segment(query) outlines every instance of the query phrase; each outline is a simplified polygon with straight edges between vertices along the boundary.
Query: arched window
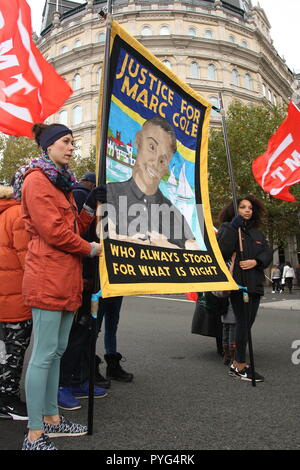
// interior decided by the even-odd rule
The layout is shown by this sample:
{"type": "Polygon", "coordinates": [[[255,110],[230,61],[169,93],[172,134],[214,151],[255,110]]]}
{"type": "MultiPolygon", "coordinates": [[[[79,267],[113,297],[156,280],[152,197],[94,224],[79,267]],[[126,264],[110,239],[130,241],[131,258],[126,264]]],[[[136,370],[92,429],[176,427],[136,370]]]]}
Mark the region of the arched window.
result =
{"type": "Polygon", "coordinates": [[[246,40],[243,40],[242,43],[242,47],[247,48],[248,48],[248,44],[246,40]]]}
{"type": "Polygon", "coordinates": [[[232,84],[236,86],[239,86],[239,74],[237,70],[235,69],[233,69],[232,72],[232,84]]]}
{"type": "Polygon", "coordinates": [[[252,88],[252,80],[250,74],[246,73],[245,76],[245,88],[247,88],[249,90],[253,89],[252,88]]]}
{"type": "Polygon", "coordinates": [[[142,28],[141,35],[144,36],[151,36],[152,34],[152,30],[149,26],[145,26],[142,28]]]}
{"type": "Polygon", "coordinates": [[[82,107],[79,105],[78,105],[73,108],[73,125],[77,125],[81,123],[82,121],[82,107]]]}
{"type": "Polygon", "coordinates": [[[262,85],[263,91],[263,96],[266,97],[267,97],[267,92],[266,85],[264,84],[262,85]]]}
{"type": "Polygon", "coordinates": [[[61,48],[61,54],[64,54],[68,52],[68,46],[67,45],[63,45],[61,48]]]}
{"type": "Polygon", "coordinates": [[[160,31],[160,35],[170,35],[170,32],[169,27],[164,25],[165,26],[161,26],[160,31]]]}
{"type": "Polygon", "coordinates": [[[104,32],[100,32],[98,35],[98,42],[102,44],[105,42],[105,34],[104,32]]]}
{"type": "Polygon", "coordinates": [[[213,39],[213,34],[211,30],[206,30],[204,34],[204,38],[207,39],[213,39]]]}
{"type": "Polygon", "coordinates": [[[198,79],[200,76],[199,70],[199,66],[197,62],[193,61],[190,65],[190,74],[191,78],[194,78],[198,79]]]}
{"type": "Polygon", "coordinates": [[[81,78],[79,73],[75,74],[75,75],[73,79],[73,85],[74,91],[79,90],[81,87],[81,78]]]}
{"type": "Polygon", "coordinates": [[[229,42],[234,43],[235,43],[235,37],[232,35],[230,35],[229,38],[229,42]]]}
{"type": "Polygon", "coordinates": [[[68,124],[68,112],[66,110],[62,110],[59,114],[59,123],[64,125],[67,126],[68,124]]]}
{"type": "Polygon", "coordinates": [[[170,61],[166,59],[162,61],[163,64],[170,69],[172,69],[172,65],[170,61]]]}
{"type": "MultiPolygon", "coordinates": [[[[219,100],[218,98],[214,96],[210,96],[209,99],[209,100],[213,106],[214,106],[219,109],[220,107],[219,100]]],[[[214,117],[220,116],[220,115],[217,111],[213,110],[212,109],[211,116],[214,117]]]]}
{"type": "Polygon", "coordinates": [[[75,48],[81,47],[82,44],[80,39],[76,39],[74,45],[75,48]]]}
{"type": "Polygon", "coordinates": [[[273,99],[274,105],[277,106],[277,98],[274,94],[273,99]]]}
{"type": "Polygon", "coordinates": [[[102,67],[100,66],[97,70],[97,77],[96,81],[97,79],[97,84],[100,84],[101,80],[102,72],[102,67]]]}
{"type": "Polygon", "coordinates": [[[208,67],[208,80],[210,80],[215,81],[216,79],[216,68],[214,64],[209,64],[208,67]]]}
{"type": "Polygon", "coordinates": [[[268,89],[268,99],[271,103],[272,101],[272,94],[271,89],[268,89]]]}
{"type": "Polygon", "coordinates": [[[190,27],[188,30],[188,35],[194,37],[196,37],[197,33],[196,34],[196,29],[194,27],[190,27]]]}

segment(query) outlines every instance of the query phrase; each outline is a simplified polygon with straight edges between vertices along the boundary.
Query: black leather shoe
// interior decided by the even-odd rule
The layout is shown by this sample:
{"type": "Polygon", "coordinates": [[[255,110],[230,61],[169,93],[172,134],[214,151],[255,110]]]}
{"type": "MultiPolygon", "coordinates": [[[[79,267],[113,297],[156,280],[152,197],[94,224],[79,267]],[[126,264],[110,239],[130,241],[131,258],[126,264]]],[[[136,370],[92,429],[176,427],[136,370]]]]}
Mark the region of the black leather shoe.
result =
{"type": "Polygon", "coordinates": [[[107,365],[106,374],[107,378],[124,382],[131,382],[133,379],[133,374],[127,372],[121,367],[120,362],[123,356],[119,353],[114,354],[104,355],[104,358],[107,363],[107,365]]]}

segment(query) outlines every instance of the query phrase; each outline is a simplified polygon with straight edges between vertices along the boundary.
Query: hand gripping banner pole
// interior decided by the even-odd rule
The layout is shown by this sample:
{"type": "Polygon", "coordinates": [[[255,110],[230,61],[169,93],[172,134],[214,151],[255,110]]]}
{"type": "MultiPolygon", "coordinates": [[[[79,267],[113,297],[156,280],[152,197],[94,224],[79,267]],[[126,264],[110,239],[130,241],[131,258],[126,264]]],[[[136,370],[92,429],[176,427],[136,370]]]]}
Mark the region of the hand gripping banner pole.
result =
{"type": "MultiPolygon", "coordinates": [[[[110,57],[110,42],[112,27],[112,0],[108,0],[107,5],[107,14],[102,9],[99,15],[106,20],[106,36],[103,65],[104,71],[102,94],[103,94],[101,114],[101,124],[99,152],[98,185],[105,184],[105,169],[107,140],[108,118],[109,101],[108,100],[109,77],[110,57]]],[[[90,357],[89,386],[88,411],[88,435],[93,435],[94,404],[95,365],[97,333],[97,317],[99,302],[101,295],[99,273],[99,262],[97,258],[94,276],[94,293],[92,297],[91,308],[91,334],[90,357]]],[[[96,216],[96,226],[98,221],[96,216]]]]}
{"type": "MultiPolygon", "coordinates": [[[[222,93],[219,91],[219,97],[220,109],[213,108],[221,114],[222,122],[227,161],[230,180],[233,198],[233,203],[235,215],[238,215],[237,194],[230,150],[227,128],[223,103],[222,93]]],[[[243,290],[244,313],[246,317],[247,331],[249,354],[250,364],[252,375],[252,386],[256,388],[255,374],[254,357],[252,340],[250,320],[250,314],[249,295],[247,290],[243,290]]],[[[242,239],[242,233],[240,227],[238,230],[239,241],[239,245],[241,260],[244,261],[244,251],[242,239]]],[[[247,286],[247,272],[241,269],[241,273],[243,286],[247,286]]]]}

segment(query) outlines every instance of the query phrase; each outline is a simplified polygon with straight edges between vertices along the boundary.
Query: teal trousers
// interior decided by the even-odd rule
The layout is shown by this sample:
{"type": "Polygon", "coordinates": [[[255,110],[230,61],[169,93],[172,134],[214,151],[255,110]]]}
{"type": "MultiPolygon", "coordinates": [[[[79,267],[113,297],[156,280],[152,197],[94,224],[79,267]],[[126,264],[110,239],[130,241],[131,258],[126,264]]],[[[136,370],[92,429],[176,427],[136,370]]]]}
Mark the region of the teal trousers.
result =
{"type": "Polygon", "coordinates": [[[73,320],[73,312],[65,311],[52,311],[35,308],[32,309],[33,327],[33,336],[34,340],[32,353],[27,370],[25,381],[25,388],[27,408],[29,420],[28,423],[28,428],[32,430],[43,430],[43,416],[51,416],[59,414],[57,400],[59,382],[60,360],[67,346],[69,335],[73,320]]]}

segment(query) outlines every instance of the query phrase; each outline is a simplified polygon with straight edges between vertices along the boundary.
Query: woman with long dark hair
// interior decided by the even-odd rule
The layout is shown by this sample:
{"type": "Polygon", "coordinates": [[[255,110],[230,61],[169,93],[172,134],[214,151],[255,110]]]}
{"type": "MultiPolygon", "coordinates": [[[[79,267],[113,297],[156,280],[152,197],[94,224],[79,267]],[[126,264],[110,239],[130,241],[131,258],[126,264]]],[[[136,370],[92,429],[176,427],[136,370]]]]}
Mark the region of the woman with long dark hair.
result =
{"type": "MultiPolygon", "coordinates": [[[[246,360],[247,333],[254,323],[259,306],[261,297],[264,292],[264,269],[272,262],[272,251],[268,245],[266,238],[258,228],[261,224],[265,209],[262,203],[252,195],[248,195],[238,200],[238,215],[235,216],[233,201],[226,205],[219,215],[219,219],[222,224],[217,235],[218,242],[223,256],[227,263],[234,259],[233,278],[241,287],[245,281],[249,296],[249,322],[248,326],[244,306],[242,290],[231,292],[230,299],[236,319],[236,347],[235,358],[233,362],[230,366],[229,374],[237,378],[248,381],[252,381],[251,369],[246,360]],[[240,227],[241,229],[244,256],[244,260],[242,261],[240,252],[238,231],[240,227]]],[[[256,372],[255,377],[256,382],[261,382],[265,379],[256,372]]]]}

